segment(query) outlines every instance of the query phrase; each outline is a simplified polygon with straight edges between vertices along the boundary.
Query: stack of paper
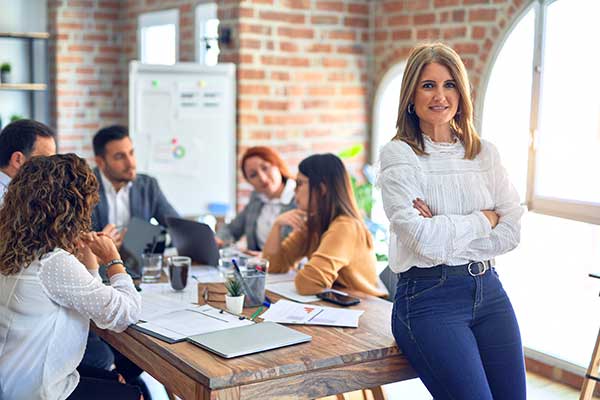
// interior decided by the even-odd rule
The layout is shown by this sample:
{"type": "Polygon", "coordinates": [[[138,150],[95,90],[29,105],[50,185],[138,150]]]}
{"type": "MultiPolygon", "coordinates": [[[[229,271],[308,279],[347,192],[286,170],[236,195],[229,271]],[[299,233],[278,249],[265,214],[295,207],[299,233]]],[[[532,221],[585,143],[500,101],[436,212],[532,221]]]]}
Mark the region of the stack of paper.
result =
{"type": "Polygon", "coordinates": [[[142,292],[142,321],[133,326],[136,329],[171,343],[183,340],[188,336],[217,331],[241,326],[253,324],[250,320],[222,311],[209,305],[198,306],[174,300],[156,293],[142,292]]]}
{"type": "Polygon", "coordinates": [[[269,309],[260,316],[265,321],[293,324],[304,324],[334,326],[345,327],[358,327],[359,317],[365,312],[361,310],[347,310],[338,308],[301,304],[285,300],[281,300],[271,305],[269,309]]]}

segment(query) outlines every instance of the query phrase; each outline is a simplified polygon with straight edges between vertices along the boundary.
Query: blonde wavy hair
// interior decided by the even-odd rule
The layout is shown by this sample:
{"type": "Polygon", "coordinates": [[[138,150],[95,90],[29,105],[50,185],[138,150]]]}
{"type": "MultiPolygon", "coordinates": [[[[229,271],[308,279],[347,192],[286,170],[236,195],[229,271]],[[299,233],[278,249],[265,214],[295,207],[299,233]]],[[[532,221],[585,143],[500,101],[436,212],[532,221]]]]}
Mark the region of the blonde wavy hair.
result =
{"type": "Polygon", "coordinates": [[[396,126],[397,131],[392,140],[401,140],[407,143],[417,155],[426,155],[423,135],[421,131],[418,117],[415,112],[409,113],[409,106],[413,101],[423,68],[432,63],[437,63],[446,67],[455,81],[460,97],[458,111],[450,123],[452,129],[462,143],[465,149],[465,159],[474,159],[481,149],[480,138],[473,125],[473,108],[467,71],[459,55],[450,47],[442,43],[431,43],[420,45],[414,48],[409,56],[402,80],[398,114],[396,126]]]}
{"type": "Polygon", "coordinates": [[[11,275],[18,273],[36,259],[56,248],[61,248],[74,254],[76,245],[81,233],[90,231],[92,210],[98,201],[98,182],[86,162],[74,154],[65,154],[46,157],[34,157],[23,165],[9,185],[0,212],[0,274],[11,275]]]}

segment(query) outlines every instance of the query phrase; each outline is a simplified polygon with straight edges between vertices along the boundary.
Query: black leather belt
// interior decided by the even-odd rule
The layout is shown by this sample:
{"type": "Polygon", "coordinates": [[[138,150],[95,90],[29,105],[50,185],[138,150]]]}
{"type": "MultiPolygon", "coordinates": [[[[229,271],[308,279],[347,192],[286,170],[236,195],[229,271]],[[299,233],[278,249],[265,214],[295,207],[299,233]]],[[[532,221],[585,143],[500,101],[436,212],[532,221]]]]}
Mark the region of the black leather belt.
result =
{"type": "Polygon", "coordinates": [[[441,277],[444,273],[447,275],[454,275],[471,276],[476,277],[484,274],[491,269],[494,264],[495,264],[493,260],[487,260],[483,261],[475,261],[461,265],[454,265],[454,266],[442,264],[437,266],[424,268],[412,267],[408,270],[399,274],[399,278],[423,278],[432,277],[430,278],[441,277]]]}

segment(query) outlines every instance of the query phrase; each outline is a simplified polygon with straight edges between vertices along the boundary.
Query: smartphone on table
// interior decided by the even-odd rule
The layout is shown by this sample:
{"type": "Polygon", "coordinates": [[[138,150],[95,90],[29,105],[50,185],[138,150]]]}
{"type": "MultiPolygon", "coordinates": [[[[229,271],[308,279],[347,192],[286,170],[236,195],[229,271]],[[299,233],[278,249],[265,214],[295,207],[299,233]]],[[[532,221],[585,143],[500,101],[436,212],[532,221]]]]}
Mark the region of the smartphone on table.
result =
{"type": "Polygon", "coordinates": [[[339,305],[344,306],[348,306],[355,305],[361,302],[359,298],[358,298],[336,290],[330,289],[331,290],[326,290],[318,294],[317,293],[317,297],[323,300],[339,305]]]}

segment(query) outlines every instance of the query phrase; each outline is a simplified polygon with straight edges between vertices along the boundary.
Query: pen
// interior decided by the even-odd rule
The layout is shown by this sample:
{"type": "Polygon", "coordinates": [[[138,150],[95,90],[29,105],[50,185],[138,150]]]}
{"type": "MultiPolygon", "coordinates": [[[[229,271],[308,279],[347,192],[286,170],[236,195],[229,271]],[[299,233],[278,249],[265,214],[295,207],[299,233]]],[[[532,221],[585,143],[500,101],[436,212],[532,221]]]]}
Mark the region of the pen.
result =
{"type": "Polygon", "coordinates": [[[252,321],[263,311],[264,307],[262,306],[261,306],[251,315],[250,320],[252,321]]]}
{"type": "Polygon", "coordinates": [[[269,305],[274,303],[273,302],[266,294],[264,297],[267,303],[268,301],[269,305]]]}
{"type": "Polygon", "coordinates": [[[248,286],[247,286],[243,276],[239,267],[235,259],[233,257],[231,260],[238,275],[240,279],[243,288],[245,292],[253,303],[256,304],[256,299],[253,292],[249,290],[248,286]]]}

